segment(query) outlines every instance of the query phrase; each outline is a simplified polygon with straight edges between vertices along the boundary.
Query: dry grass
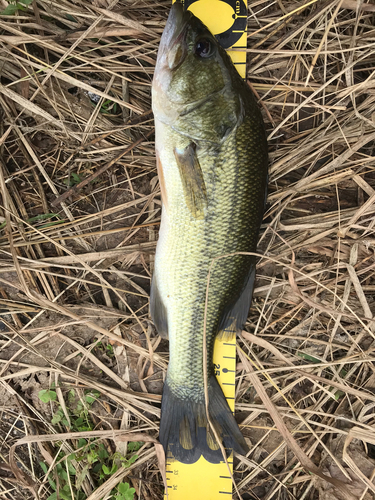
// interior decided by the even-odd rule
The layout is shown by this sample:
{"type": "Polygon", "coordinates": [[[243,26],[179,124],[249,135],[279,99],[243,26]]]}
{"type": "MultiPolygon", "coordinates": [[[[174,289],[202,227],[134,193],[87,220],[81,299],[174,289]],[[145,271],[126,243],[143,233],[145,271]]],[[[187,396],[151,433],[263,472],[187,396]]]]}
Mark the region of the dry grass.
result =
{"type": "MultiPolygon", "coordinates": [[[[36,0],[14,16],[0,16],[0,314],[0,440],[0,495],[10,499],[32,496],[36,490],[43,500],[52,492],[38,464],[42,457],[53,466],[53,444],[32,445],[33,436],[14,452],[22,475],[16,479],[7,468],[10,448],[18,437],[65,432],[67,427],[50,425],[55,408],[38,402],[37,391],[54,383],[61,408],[66,412],[66,395],[69,390],[97,389],[103,396],[89,411],[97,430],[119,430],[157,437],[161,385],[168,359],[167,344],[161,342],[148,318],[148,293],[160,213],[160,195],[155,166],[150,90],[157,48],[169,8],[169,1],[36,0]],[[112,359],[98,350],[98,342],[115,347],[112,359]],[[66,195],[70,183],[82,182],[66,195]],[[96,104],[90,100],[90,92],[99,96],[96,104]],[[32,480],[25,490],[26,473],[32,480]]],[[[251,449],[247,458],[236,460],[234,477],[243,498],[319,500],[344,498],[342,491],[303,469],[308,463],[337,480],[352,483],[346,488],[350,499],[374,499],[374,427],[375,421],[374,324],[375,100],[375,49],[374,4],[344,0],[321,1],[259,0],[249,8],[248,75],[263,107],[270,140],[271,165],[268,204],[259,249],[261,256],[254,301],[244,333],[238,340],[237,412],[251,449]]],[[[137,462],[114,479],[114,483],[126,475],[141,499],[161,499],[163,483],[152,442],[144,444],[137,462]]],[[[113,488],[113,482],[96,491],[88,476],[82,487],[90,499],[102,497],[113,488]]],[[[77,445],[68,433],[64,446],[68,452],[77,445]]],[[[114,442],[112,451],[121,449],[121,442],[114,442]]]]}

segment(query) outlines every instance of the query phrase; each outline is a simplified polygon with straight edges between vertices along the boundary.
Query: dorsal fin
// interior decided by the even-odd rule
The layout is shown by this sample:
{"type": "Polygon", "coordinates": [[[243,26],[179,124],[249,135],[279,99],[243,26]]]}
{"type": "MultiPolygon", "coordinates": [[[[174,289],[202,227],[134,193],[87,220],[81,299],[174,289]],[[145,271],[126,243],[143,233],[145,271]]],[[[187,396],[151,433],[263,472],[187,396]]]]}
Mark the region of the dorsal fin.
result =
{"type": "Polygon", "coordinates": [[[175,148],[174,153],[178,166],[183,187],[184,195],[186,204],[195,219],[204,219],[204,212],[207,205],[207,193],[202,171],[196,153],[196,145],[192,141],[182,152],[175,148]]]}

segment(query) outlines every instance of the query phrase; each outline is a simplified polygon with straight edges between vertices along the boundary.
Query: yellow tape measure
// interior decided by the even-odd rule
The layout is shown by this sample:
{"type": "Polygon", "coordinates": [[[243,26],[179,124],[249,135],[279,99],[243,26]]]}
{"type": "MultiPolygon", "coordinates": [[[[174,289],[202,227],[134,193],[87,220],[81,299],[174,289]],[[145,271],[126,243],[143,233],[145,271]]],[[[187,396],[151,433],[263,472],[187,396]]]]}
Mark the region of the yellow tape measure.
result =
{"type": "Polygon", "coordinates": [[[185,9],[189,10],[205,24],[215,36],[221,45],[226,49],[238,71],[242,78],[246,78],[246,58],[247,36],[247,0],[180,0],[185,9]]]}
{"type": "MultiPolygon", "coordinates": [[[[193,464],[184,464],[175,460],[169,452],[166,458],[166,473],[168,489],[168,500],[232,500],[232,481],[225,461],[213,464],[205,460],[203,456],[193,464]]],[[[183,0],[184,8],[192,11],[194,15],[201,19],[227,51],[241,76],[246,78],[247,8],[247,3],[243,0],[183,0]]],[[[216,377],[222,389],[230,408],[234,413],[235,395],[236,341],[235,334],[232,341],[215,339],[213,359],[216,377]]],[[[232,473],[233,469],[233,453],[227,460],[232,473]]]]}

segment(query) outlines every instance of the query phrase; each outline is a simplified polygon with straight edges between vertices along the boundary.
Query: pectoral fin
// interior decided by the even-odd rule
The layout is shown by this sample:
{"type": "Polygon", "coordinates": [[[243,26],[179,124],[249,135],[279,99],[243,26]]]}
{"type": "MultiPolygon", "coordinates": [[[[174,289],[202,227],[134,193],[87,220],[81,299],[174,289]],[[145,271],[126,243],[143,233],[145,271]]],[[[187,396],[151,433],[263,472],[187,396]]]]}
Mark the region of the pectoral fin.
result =
{"type": "Polygon", "coordinates": [[[162,300],[158,289],[157,282],[154,275],[151,286],[150,301],[150,313],[158,333],[162,338],[168,339],[168,330],[167,311],[162,300]]]}
{"type": "Polygon", "coordinates": [[[183,187],[184,195],[186,204],[195,219],[204,219],[204,212],[207,205],[207,199],[206,188],[202,172],[196,153],[196,145],[192,142],[181,152],[177,149],[173,150],[178,166],[183,187]]]}
{"type": "Polygon", "coordinates": [[[162,202],[166,210],[168,211],[168,203],[167,194],[164,175],[162,164],[159,155],[157,151],[156,153],[157,169],[160,187],[161,192],[161,196],[162,202]]]}

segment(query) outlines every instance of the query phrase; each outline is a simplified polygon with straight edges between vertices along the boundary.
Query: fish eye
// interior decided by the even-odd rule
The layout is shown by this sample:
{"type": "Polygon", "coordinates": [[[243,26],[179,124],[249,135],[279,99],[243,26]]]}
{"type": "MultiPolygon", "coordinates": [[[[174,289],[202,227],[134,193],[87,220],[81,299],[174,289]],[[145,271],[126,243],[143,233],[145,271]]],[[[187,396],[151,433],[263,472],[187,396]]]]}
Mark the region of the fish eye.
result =
{"type": "Polygon", "coordinates": [[[213,45],[209,39],[203,38],[198,41],[195,45],[195,53],[198,57],[202,58],[206,58],[211,56],[212,55],[214,46],[213,45]]]}

